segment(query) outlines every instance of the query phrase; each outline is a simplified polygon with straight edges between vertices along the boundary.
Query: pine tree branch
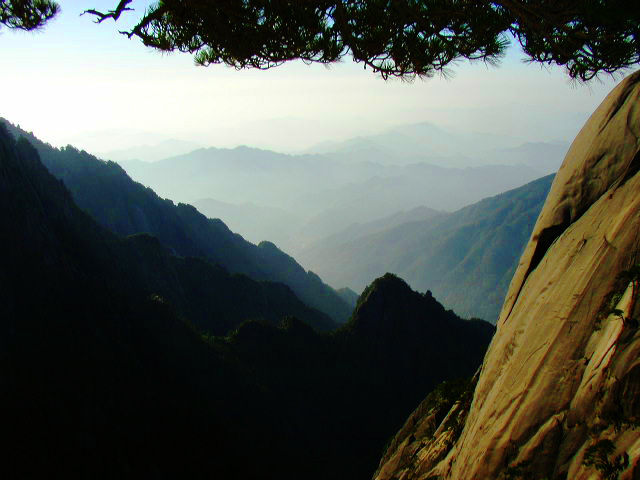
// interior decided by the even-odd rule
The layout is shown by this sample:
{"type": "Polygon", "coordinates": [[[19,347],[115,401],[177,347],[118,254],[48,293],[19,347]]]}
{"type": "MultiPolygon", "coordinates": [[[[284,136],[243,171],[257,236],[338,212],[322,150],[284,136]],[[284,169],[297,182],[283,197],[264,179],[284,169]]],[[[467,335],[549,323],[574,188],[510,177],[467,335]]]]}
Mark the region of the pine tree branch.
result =
{"type": "Polygon", "coordinates": [[[117,22],[121,14],[125,11],[133,11],[133,9],[126,6],[132,2],[132,0],[120,0],[118,6],[113,10],[109,11],[106,13],[101,12],[94,9],[85,10],[81,15],[88,14],[98,17],[95,21],[97,23],[101,23],[105,20],[110,18],[117,22]]]}

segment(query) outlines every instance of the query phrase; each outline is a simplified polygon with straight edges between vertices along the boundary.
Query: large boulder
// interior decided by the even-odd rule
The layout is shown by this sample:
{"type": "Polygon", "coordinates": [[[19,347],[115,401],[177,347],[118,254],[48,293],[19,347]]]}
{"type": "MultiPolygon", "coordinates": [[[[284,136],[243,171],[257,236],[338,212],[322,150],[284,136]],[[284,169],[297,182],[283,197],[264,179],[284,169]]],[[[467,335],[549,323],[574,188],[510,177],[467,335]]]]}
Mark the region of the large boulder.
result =
{"type": "Polygon", "coordinates": [[[512,281],[499,318],[497,332],[485,358],[462,432],[456,442],[446,439],[448,454],[427,455],[440,440],[437,434],[414,452],[412,460],[390,475],[382,464],[376,478],[444,478],[461,480],[511,478],[585,479],[590,478],[640,478],[640,401],[636,398],[640,390],[640,334],[636,301],[639,285],[640,235],[640,72],[636,72],[619,84],[592,115],[575,140],[560,169],[512,281]]]}

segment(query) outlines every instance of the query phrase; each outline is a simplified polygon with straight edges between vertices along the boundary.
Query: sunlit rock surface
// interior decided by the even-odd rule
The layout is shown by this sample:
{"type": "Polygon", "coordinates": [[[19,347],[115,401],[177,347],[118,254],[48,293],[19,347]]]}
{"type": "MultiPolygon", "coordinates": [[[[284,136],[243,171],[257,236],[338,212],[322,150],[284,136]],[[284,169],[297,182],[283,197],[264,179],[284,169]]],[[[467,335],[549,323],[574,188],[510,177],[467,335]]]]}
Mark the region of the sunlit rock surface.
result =
{"type": "MultiPolygon", "coordinates": [[[[640,261],[640,72],[631,75],[612,91],[581,130],[556,177],[544,207],[512,281],[498,323],[498,331],[485,358],[468,414],[461,435],[452,441],[453,428],[440,428],[425,435],[418,427],[404,436],[404,444],[392,443],[374,477],[379,480],[396,479],[551,479],[640,478],[640,331],[637,324],[640,310],[636,304],[639,282],[634,268],[640,261]]],[[[429,416],[428,410],[412,420],[419,426],[429,416]]],[[[463,401],[454,403],[450,415],[464,409],[463,401]]]]}

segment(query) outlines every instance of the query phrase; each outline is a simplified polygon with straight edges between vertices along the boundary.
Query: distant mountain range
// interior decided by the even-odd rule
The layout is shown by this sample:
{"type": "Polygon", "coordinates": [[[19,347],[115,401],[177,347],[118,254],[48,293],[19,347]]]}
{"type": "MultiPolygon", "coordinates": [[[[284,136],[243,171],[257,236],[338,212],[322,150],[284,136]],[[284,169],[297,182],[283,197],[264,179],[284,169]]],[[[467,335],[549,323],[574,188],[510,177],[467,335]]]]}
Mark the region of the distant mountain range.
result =
{"type": "Polygon", "coordinates": [[[456,210],[490,196],[525,184],[539,177],[540,171],[553,170],[564,154],[566,146],[560,143],[511,143],[514,147],[486,150],[497,143],[496,139],[454,134],[428,124],[418,124],[397,129],[383,134],[325,147],[336,151],[303,155],[288,155],[244,147],[233,149],[203,149],[153,163],[123,162],[124,166],[133,177],[172,198],[193,199],[193,204],[208,217],[223,219],[256,242],[266,239],[286,250],[335,288],[348,287],[358,292],[373,279],[390,270],[400,275],[419,291],[431,290],[449,307],[468,317],[477,317],[495,321],[518,257],[541,207],[547,190],[531,185],[534,191],[525,200],[500,202],[473,209],[473,215],[457,212],[445,219],[447,211],[456,210]],[[477,163],[494,162],[472,168],[447,168],[424,163],[441,155],[462,155],[476,144],[479,155],[492,155],[491,160],[477,158],[477,163]],[[513,209],[505,224],[490,219],[509,208],[513,209]],[[458,228],[460,233],[454,233],[451,226],[458,228]]]}
{"type": "MultiPolygon", "coordinates": [[[[105,227],[122,236],[145,232],[155,235],[172,252],[182,256],[200,256],[225,267],[231,273],[243,273],[254,279],[286,283],[304,303],[332,317],[334,326],[348,318],[353,298],[342,296],[321,281],[323,277],[336,288],[349,287],[358,293],[373,279],[390,270],[404,277],[416,290],[432,290],[448,306],[466,316],[495,319],[516,260],[545,197],[540,189],[525,202],[475,209],[472,216],[459,212],[445,219],[439,210],[465,205],[482,196],[526,182],[535,170],[521,166],[486,166],[470,169],[441,168],[422,163],[400,166],[383,165],[371,162],[342,162],[323,155],[294,156],[244,147],[232,150],[206,149],[153,163],[131,162],[124,164],[161,182],[170,191],[178,192],[187,184],[193,197],[211,189],[212,182],[247,196],[271,196],[289,207],[267,207],[249,203],[237,205],[205,198],[195,202],[208,217],[228,219],[240,229],[250,232],[254,240],[269,238],[255,246],[229,230],[221,220],[210,220],[190,206],[160,199],[154,192],[132,181],[116,163],[104,162],[72,148],[55,149],[30,136],[48,169],[66,183],[76,201],[105,227]],[[480,234],[481,221],[506,208],[516,209],[509,215],[519,215],[512,224],[495,226],[490,220],[485,221],[496,231],[480,234]],[[275,245],[283,245],[318,275],[307,271],[275,245]],[[460,240],[452,233],[451,224],[466,232],[474,221],[474,236],[460,234],[460,240]],[[332,189],[322,189],[328,182],[344,182],[341,174],[355,181],[332,189]],[[497,232],[497,228],[511,228],[512,235],[497,232]],[[289,213],[294,209],[306,212],[306,216],[289,213]],[[458,285],[468,286],[464,294],[459,294],[458,285]],[[429,207],[414,207],[426,203],[429,207]]],[[[503,156],[518,155],[547,158],[560,152],[534,143],[503,151],[503,156]]],[[[313,324],[321,329],[332,328],[317,319],[313,324]]]]}
{"type": "Polygon", "coordinates": [[[428,122],[422,122],[395,127],[374,135],[362,136],[338,142],[325,142],[310,149],[306,153],[323,153],[347,161],[372,161],[390,165],[404,165],[421,162],[442,167],[474,167],[492,164],[517,165],[526,165],[536,170],[541,174],[555,172],[559,167],[569,146],[566,141],[533,142],[505,135],[494,135],[483,133],[460,132],[440,127],[428,122]]]}
{"type": "Polygon", "coordinates": [[[499,136],[482,133],[462,133],[438,126],[429,121],[392,127],[376,134],[362,136],[338,142],[326,142],[310,149],[308,153],[358,152],[367,149],[386,152],[390,156],[395,157],[399,160],[403,157],[423,157],[436,156],[441,157],[477,159],[477,153],[494,149],[498,145],[516,147],[522,140],[504,135],[499,136]]]}
{"type": "Polygon", "coordinates": [[[117,162],[131,160],[136,160],[148,162],[152,162],[173,156],[184,154],[202,147],[194,142],[172,139],[167,139],[155,144],[130,147],[125,149],[111,150],[104,152],[98,152],[97,156],[103,158],[117,162]]]}
{"type": "Polygon", "coordinates": [[[286,155],[268,151],[240,147],[232,150],[209,148],[152,163],[138,162],[122,162],[122,166],[132,178],[152,188],[162,196],[197,205],[210,216],[220,216],[256,242],[267,238],[295,256],[298,250],[314,242],[344,229],[355,223],[366,223],[421,206],[444,211],[452,211],[503,191],[520,186],[539,177],[541,172],[529,166],[520,164],[496,165],[483,165],[471,168],[458,168],[435,166],[418,157],[408,164],[387,164],[374,156],[370,158],[349,158],[334,154],[286,155]],[[249,205],[259,205],[259,211],[249,205]]]}
{"type": "Polygon", "coordinates": [[[52,174],[62,180],[79,206],[93,216],[102,226],[119,235],[125,236],[144,232],[156,236],[172,253],[182,256],[202,257],[222,266],[233,273],[243,273],[256,280],[267,280],[287,284],[304,303],[323,312],[332,318],[335,326],[348,320],[352,309],[332,288],[323,283],[319,277],[311,272],[306,272],[293,258],[279,250],[272,243],[264,242],[256,246],[244,240],[241,236],[230,231],[222,221],[208,219],[191,206],[161,199],[152,190],[134,182],[117,163],[102,161],[87,153],[70,147],[56,149],[29,134],[6,123],[15,136],[24,136],[35,146],[44,164],[52,174]]]}
{"type": "Polygon", "coordinates": [[[511,278],[554,178],[550,175],[508,192],[489,198],[450,214],[442,213],[423,219],[417,218],[398,225],[393,216],[385,228],[383,222],[353,226],[297,252],[297,257],[334,286],[347,286],[359,292],[370,280],[386,272],[393,272],[405,278],[415,289],[432,291],[446,306],[467,317],[479,317],[495,323],[511,278]]]}
{"type": "MultiPolygon", "coordinates": [[[[65,180],[56,179],[40,162],[40,155],[24,136],[16,141],[0,123],[0,339],[2,400],[4,409],[0,409],[0,457],[4,470],[18,472],[25,478],[83,475],[92,478],[261,478],[269,471],[269,478],[316,480],[366,478],[374,471],[385,441],[397,430],[418,401],[443,380],[471,375],[481,362],[494,330],[487,322],[462,320],[429,295],[419,294],[394,275],[385,275],[367,287],[347,325],[329,334],[319,334],[295,317],[287,317],[276,327],[260,321],[245,322],[224,338],[202,333],[194,322],[207,309],[211,320],[230,318],[218,305],[225,303],[248,311],[293,294],[280,284],[281,297],[243,276],[232,276],[206,259],[172,254],[159,239],[143,233],[125,239],[108,231],[74,203],[82,190],[72,195],[64,185],[82,170],[93,181],[83,194],[102,194],[117,205],[117,187],[131,195],[131,213],[146,206],[136,195],[153,205],[160,200],[131,187],[131,182],[112,164],[103,164],[113,178],[109,180],[91,155],[71,149],[56,150],[41,144],[39,150],[53,156],[57,150],[65,180]],[[206,296],[198,308],[189,309],[190,301],[206,296]]],[[[168,225],[173,225],[172,209],[165,209],[168,225]]],[[[121,207],[106,210],[117,218],[121,207]]]]}
{"type": "MultiPolygon", "coordinates": [[[[439,126],[429,122],[421,122],[387,128],[379,132],[336,141],[326,141],[296,153],[301,154],[322,155],[341,162],[373,162],[385,165],[406,165],[414,163],[428,163],[436,166],[452,168],[475,167],[490,164],[525,164],[535,169],[541,174],[556,172],[570,144],[566,141],[558,140],[544,142],[511,135],[474,132],[439,126]]],[[[203,147],[196,142],[173,139],[151,132],[114,130],[96,134],[100,139],[99,144],[118,143],[135,145],[135,137],[139,138],[139,145],[117,149],[92,151],[97,157],[119,162],[137,160],[151,162],[186,154],[203,147]]],[[[281,121],[279,133],[299,127],[300,120],[281,121]]],[[[264,142],[264,136],[254,137],[253,145],[266,145],[274,142],[264,142]]],[[[83,136],[77,136],[81,145],[85,144],[83,136]]],[[[231,140],[226,138],[223,145],[228,145],[231,140]]],[[[557,132],[561,138],[567,132],[557,132]]],[[[236,131],[231,137],[239,138],[236,131]]],[[[246,142],[246,133],[242,138],[246,142]]],[[[274,121],[269,126],[274,128],[274,121]]]]}
{"type": "Polygon", "coordinates": [[[311,217],[303,227],[295,234],[296,243],[289,248],[295,256],[305,246],[326,236],[337,233],[355,223],[367,223],[424,205],[436,210],[451,211],[473,203],[485,197],[526,183],[539,176],[532,169],[520,166],[487,166],[465,169],[459,169],[435,167],[427,164],[413,164],[398,168],[397,175],[389,177],[373,177],[368,180],[334,189],[306,195],[297,203],[310,205],[316,209],[324,208],[321,213],[311,217]]]}

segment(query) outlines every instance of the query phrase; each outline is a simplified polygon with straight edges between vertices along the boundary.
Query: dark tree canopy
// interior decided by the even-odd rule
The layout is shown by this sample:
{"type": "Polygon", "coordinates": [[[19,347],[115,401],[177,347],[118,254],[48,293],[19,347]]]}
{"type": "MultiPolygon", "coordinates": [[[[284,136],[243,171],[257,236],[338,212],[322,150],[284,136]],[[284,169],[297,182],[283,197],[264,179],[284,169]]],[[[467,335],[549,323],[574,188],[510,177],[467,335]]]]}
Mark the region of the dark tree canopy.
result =
{"type": "MultiPolygon", "coordinates": [[[[611,73],[640,62],[640,8],[635,1],[623,0],[349,0],[337,1],[315,0],[162,0],[146,12],[139,22],[127,35],[139,37],[146,45],[165,51],[177,50],[194,54],[197,64],[225,63],[237,68],[269,68],[294,59],[330,64],[348,54],[383,76],[432,76],[458,59],[480,60],[491,63],[500,58],[508,44],[509,34],[516,38],[532,61],[565,66],[571,78],[588,80],[600,73],[611,73]]],[[[121,0],[114,11],[99,15],[99,22],[110,17],[116,18],[133,0],[121,0]]]]}
{"type": "MultiPolygon", "coordinates": [[[[519,42],[531,61],[564,66],[570,77],[586,81],[602,73],[610,74],[640,62],[640,6],[636,1],[620,0],[333,0],[160,0],[142,14],[134,28],[121,33],[142,39],[145,45],[164,51],[178,51],[194,54],[197,65],[224,63],[237,68],[270,68],[295,59],[311,62],[332,63],[348,55],[386,78],[390,76],[408,77],[433,75],[460,59],[493,63],[500,59],[512,38],[519,42]]],[[[134,9],[134,0],[120,0],[112,11],[86,10],[101,22],[107,19],[119,20],[120,15],[134,9]]],[[[20,3],[43,4],[44,0],[26,0],[20,3]]]]}
{"type": "Polygon", "coordinates": [[[26,30],[33,30],[41,27],[59,11],[58,5],[54,2],[49,0],[0,0],[0,24],[7,26],[8,28],[26,30]]]}

